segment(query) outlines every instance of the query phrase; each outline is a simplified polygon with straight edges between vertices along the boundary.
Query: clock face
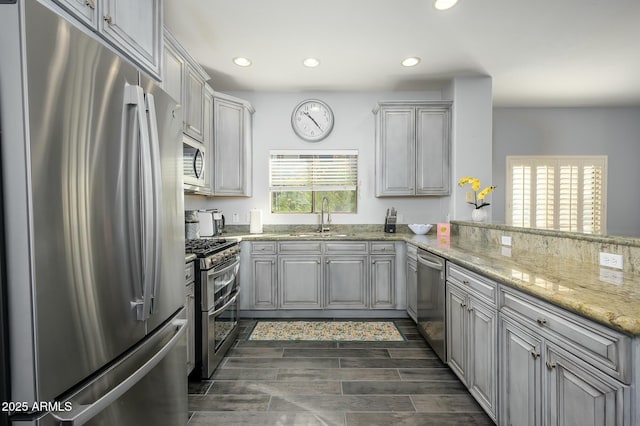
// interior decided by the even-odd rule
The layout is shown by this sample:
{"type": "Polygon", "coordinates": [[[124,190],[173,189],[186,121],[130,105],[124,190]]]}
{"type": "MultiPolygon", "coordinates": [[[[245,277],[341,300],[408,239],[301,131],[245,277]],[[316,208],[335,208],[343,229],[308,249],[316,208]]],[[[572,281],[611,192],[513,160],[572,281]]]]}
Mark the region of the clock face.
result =
{"type": "Polygon", "coordinates": [[[319,100],[312,99],[301,102],[294,108],[291,119],[292,127],[296,134],[304,140],[315,142],[323,139],[331,132],[334,122],[334,117],[331,108],[325,103],[319,100]]]}

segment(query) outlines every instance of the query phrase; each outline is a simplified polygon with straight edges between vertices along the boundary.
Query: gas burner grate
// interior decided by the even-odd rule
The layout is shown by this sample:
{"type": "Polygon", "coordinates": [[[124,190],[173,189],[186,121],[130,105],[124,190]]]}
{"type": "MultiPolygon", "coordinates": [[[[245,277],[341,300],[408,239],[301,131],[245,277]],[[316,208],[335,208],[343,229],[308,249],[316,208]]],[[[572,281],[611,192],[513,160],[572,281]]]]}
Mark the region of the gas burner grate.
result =
{"type": "Polygon", "coordinates": [[[235,245],[237,245],[237,241],[233,240],[219,239],[204,239],[190,239],[185,241],[185,253],[195,254],[199,258],[203,258],[219,252],[235,245]]]}

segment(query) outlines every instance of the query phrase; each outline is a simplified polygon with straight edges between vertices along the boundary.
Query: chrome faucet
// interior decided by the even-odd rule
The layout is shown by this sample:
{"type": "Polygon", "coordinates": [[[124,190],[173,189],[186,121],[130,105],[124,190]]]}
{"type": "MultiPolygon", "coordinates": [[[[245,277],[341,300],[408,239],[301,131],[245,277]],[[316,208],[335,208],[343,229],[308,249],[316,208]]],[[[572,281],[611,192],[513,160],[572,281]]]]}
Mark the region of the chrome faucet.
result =
{"type": "Polygon", "coordinates": [[[330,229],[329,225],[331,224],[331,220],[329,208],[329,201],[327,197],[323,197],[321,207],[321,223],[319,231],[320,232],[330,231],[330,229]],[[326,225],[324,220],[325,216],[325,201],[327,206],[326,208],[327,220],[326,225]]]}

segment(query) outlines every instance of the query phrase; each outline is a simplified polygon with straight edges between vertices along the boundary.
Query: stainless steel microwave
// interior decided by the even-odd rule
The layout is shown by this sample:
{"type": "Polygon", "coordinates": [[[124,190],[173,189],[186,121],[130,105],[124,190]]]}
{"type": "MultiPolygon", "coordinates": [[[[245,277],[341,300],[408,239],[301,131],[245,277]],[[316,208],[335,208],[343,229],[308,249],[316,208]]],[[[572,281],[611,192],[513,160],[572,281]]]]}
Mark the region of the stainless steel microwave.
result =
{"type": "Polygon", "coordinates": [[[183,138],[183,159],[184,181],[184,189],[197,192],[204,191],[208,186],[206,168],[206,149],[204,145],[185,136],[183,138]]]}

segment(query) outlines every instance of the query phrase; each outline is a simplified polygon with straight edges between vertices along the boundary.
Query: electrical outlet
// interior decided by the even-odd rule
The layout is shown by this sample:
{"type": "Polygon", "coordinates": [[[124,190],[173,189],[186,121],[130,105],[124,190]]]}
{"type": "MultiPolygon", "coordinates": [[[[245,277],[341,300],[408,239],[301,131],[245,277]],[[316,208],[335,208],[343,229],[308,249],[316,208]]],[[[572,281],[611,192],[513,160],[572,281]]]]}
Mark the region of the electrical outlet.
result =
{"type": "Polygon", "coordinates": [[[466,202],[471,203],[473,203],[475,200],[475,196],[474,192],[470,191],[469,191],[467,192],[466,193],[466,202]]]}
{"type": "Polygon", "coordinates": [[[511,236],[501,236],[501,244],[504,246],[511,246],[512,244],[512,240],[511,236]]]}
{"type": "Polygon", "coordinates": [[[618,269],[623,269],[623,256],[604,252],[600,252],[600,266],[608,267],[618,269]]]}
{"type": "Polygon", "coordinates": [[[232,222],[235,223],[239,223],[239,214],[237,213],[233,213],[232,218],[232,222]]]}

